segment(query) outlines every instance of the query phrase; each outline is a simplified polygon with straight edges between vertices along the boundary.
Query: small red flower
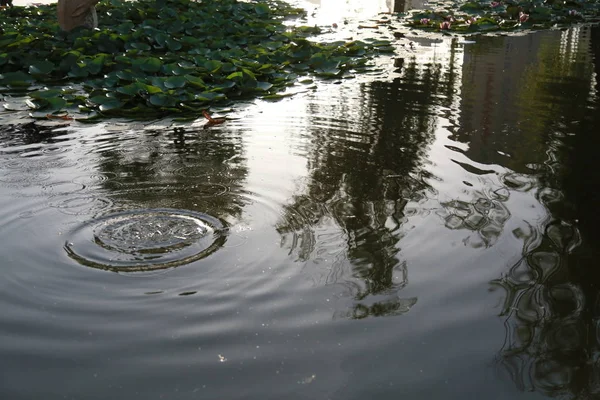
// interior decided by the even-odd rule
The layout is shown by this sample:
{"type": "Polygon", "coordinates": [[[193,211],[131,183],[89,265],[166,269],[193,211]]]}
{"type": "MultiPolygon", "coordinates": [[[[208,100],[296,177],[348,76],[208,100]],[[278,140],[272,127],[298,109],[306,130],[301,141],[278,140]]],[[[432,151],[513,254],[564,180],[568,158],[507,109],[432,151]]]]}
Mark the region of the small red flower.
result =
{"type": "Polygon", "coordinates": [[[526,22],[529,18],[529,14],[526,14],[522,12],[520,12],[519,15],[519,21],[522,23],[526,22]]]}

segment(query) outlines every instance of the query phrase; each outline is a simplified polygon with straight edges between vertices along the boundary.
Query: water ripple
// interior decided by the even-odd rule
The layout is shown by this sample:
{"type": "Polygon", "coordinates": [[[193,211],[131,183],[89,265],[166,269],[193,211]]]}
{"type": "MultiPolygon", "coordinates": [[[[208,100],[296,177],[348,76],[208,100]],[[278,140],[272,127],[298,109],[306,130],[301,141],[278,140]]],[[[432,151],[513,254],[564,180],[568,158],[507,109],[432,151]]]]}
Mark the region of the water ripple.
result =
{"type": "Polygon", "coordinates": [[[226,239],[224,225],[220,220],[205,214],[180,210],[155,209],[153,210],[139,210],[107,215],[85,223],[69,232],[65,247],[67,254],[79,263],[90,267],[109,270],[116,272],[149,271],[170,268],[190,263],[206,257],[222,246],[226,239]]]}

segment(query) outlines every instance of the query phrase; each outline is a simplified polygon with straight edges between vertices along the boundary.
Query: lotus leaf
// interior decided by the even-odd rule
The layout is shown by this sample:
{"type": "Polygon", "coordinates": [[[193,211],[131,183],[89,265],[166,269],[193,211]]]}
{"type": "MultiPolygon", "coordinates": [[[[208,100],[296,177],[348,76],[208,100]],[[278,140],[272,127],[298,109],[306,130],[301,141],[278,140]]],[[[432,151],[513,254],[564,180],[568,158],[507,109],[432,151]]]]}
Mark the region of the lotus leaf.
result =
{"type": "Polygon", "coordinates": [[[36,99],[46,99],[56,97],[62,94],[64,92],[58,89],[46,89],[44,90],[40,90],[29,93],[29,97],[36,99]]]}
{"type": "Polygon", "coordinates": [[[273,84],[266,82],[257,81],[256,84],[256,88],[262,91],[267,91],[273,87],[273,84]]]}
{"type": "Polygon", "coordinates": [[[185,86],[187,82],[188,82],[186,78],[181,76],[174,76],[167,78],[164,82],[164,86],[167,88],[171,89],[176,88],[181,88],[185,86]]]}
{"type": "Polygon", "coordinates": [[[29,86],[34,80],[32,76],[28,74],[21,71],[14,72],[7,72],[0,74],[0,84],[16,87],[14,86],[29,86]]]}
{"type": "Polygon", "coordinates": [[[54,63],[53,63],[49,61],[39,61],[34,63],[29,66],[29,73],[32,75],[47,75],[51,73],[54,69],[55,67],[54,63]]]}
{"type": "Polygon", "coordinates": [[[132,61],[132,66],[142,71],[152,73],[158,72],[161,68],[162,64],[158,58],[154,57],[143,57],[145,58],[136,59],[132,61]]]}

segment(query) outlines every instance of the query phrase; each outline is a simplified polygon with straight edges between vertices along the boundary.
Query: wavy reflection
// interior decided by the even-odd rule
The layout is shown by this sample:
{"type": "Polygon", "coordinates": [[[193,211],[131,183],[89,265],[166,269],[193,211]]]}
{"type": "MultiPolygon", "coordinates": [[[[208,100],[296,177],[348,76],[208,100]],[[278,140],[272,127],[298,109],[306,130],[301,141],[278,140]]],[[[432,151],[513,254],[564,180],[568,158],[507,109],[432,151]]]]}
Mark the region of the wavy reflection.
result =
{"type": "Polygon", "coordinates": [[[136,207],[159,208],[172,208],[203,212],[224,218],[239,216],[245,203],[238,195],[243,186],[247,171],[242,142],[239,136],[225,134],[221,137],[210,136],[199,128],[190,127],[165,129],[163,126],[143,131],[119,132],[120,139],[115,139],[115,132],[110,132],[104,137],[96,137],[99,155],[98,168],[101,173],[115,178],[103,181],[102,186],[109,191],[111,196],[125,203],[130,203],[136,207]]]}
{"type": "Polygon", "coordinates": [[[316,284],[337,284],[345,287],[345,294],[354,299],[351,309],[337,312],[336,316],[360,319],[370,316],[400,315],[406,312],[417,302],[417,298],[401,298],[398,294],[408,283],[408,264],[402,259],[400,242],[406,231],[407,204],[423,202],[434,193],[428,181],[431,177],[425,168],[427,150],[435,135],[438,107],[452,102],[450,95],[456,79],[454,64],[448,68],[438,61],[423,65],[413,59],[406,62],[402,74],[391,82],[375,82],[363,85],[358,89],[341,87],[339,98],[347,101],[338,103],[311,101],[309,112],[312,116],[311,145],[307,155],[310,173],[302,193],[295,196],[285,207],[284,214],[277,226],[283,242],[299,262],[303,262],[316,284]]]}
{"type": "Polygon", "coordinates": [[[250,200],[242,196],[247,168],[240,137],[223,131],[220,137],[193,126],[171,128],[159,125],[134,127],[130,124],[112,123],[93,135],[84,138],[86,148],[93,149],[85,156],[93,158],[94,170],[75,180],[83,185],[99,188],[106,200],[99,207],[95,205],[95,198],[56,203],[61,212],[77,214],[79,210],[98,210],[87,221],[71,228],[65,250],[72,259],[85,266],[118,272],[147,271],[170,268],[195,262],[211,254],[226,245],[229,227],[239,221],[244,207],[250,200]],[[173,211],[157,213],[156,209],[173,211]],[[114,244],[105,249],[107,241],[114,244]],[[212,227],[209,232],[204,225],[212,227]]]}
{"type": "Polygon", "coordinates": [[[483,193],[475,194],[475,200],[468,202],[460,200],[455,200],[440,203],[441,207],[436,213],[443,219],[445,226],[449,229],[456,230],[461,229],[476,232],[477,236],[469,236],[462,241],[474,248],[485,247],[492,247],[498,240],[503,232],[505,224],[512,215],[505,203],[508,199],[508,191],[503,188],[492,192],[490,196],[483,193]]]}
{"type": "Polygon", "coordinates": [[[491,246],[511,215],[505,203],[511,193],[532,191],[545,209],[546,216],[526,232],[513,232],[523,243],[523,256],[500,278],[493,281],[492,286],[503,288],[505,295],[500,314],[505,319],[506,339],[497,356],[498,366],[508,373],[520,390],[536,391],[548,396],[575,399],[592,399],[600,395],[597,322],[600,315],[598,284],[600,280],[596,265],[600,253],[595,245],[600,238],[597,228],[600,222],[596,208],[600,184],[597,150],[600,141],[594,133],[600,121],[598,97],[600,93],[597,79],[600,68],[600,29],[581,28],[567,31],[505,39],[483,38],[466,53],[463,75],[469,81],[462,97],[461,113],[452,135],[453,140],[470,144],[464,153],[469,159],[482,164],[499,164],[514,171],[501,176],[505,195],[495,199],[479,194],[473,202],[452,201],[445,204],[442,214],[448,228],[469,230],[478,233],[481,245],[491,246]],[[477,206],[486,204],[495,214],[492,223],[477,206]],[[492,225],[488,235],[481,230],[492,225]],[[484,47],[493,43],[496,47],[484,47]]]}

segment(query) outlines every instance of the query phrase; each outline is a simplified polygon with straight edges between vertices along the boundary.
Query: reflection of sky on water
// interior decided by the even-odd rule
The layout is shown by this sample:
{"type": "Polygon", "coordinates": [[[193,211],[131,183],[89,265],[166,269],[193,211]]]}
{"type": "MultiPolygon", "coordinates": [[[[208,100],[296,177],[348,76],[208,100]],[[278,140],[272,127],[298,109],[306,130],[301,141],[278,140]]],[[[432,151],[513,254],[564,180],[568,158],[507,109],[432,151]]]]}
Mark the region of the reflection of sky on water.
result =
{"type": "Polygon", "coordinates": [[[414,8],[421,8],[428,2],[425,0],[375,0],[371,1],[357,0],[303,0],[315,6],[320,6],[324,18],[328,17],[337,19],[352,15],[353,16],[372,16],[378,13],[399,12],[414,8]]]}

